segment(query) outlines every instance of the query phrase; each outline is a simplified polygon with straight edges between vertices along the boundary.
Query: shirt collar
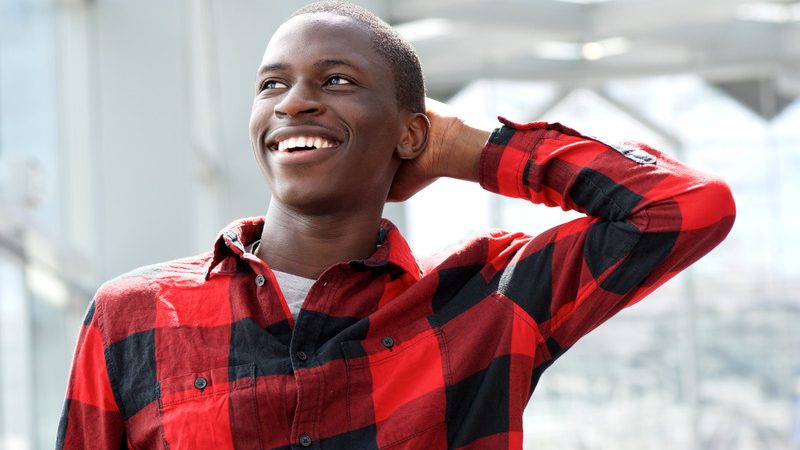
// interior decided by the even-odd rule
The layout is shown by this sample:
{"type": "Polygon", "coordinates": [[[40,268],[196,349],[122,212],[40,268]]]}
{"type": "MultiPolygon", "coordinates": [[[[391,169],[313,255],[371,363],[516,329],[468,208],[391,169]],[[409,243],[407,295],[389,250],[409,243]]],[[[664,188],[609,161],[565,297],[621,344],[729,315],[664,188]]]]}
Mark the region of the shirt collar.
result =
{"type": "MultiPolygon", "coordinates": [[[[237,261],[245,252],[245,248],[260,238],[264,223],[265,217],[261,216],[241,219],[234,221],[220,231],[215,241],[212,257],[205,275],[208,280],[215,268],[219,267],[218,272],[236,272],[237,261]]],[[[378,267],[391,263],[401,268],[418,280],[421,275],[421,270],[405,239],[393,223],[387,219],[382,219],[378,231],[376,251],[368,258],[361,262],[368,267],[378,267]]]]}
{"type": "Polygon", "coordinates": [[[245,251],[245,247],[253,241],[259,239],[264,221],[264,217],[251,217],[234,221],[221,230],[216,237],[212,253],[212,257],[205,274],[206,280],[212,275],[212,271],[219,266],[218,272],[235,272],[237,264],[237,257],[241,257],[245,251]]]}
{"type": "Polygon", "coordinates": [[[381,220],[378,234],[376,251],[370,257],[363,261],[364,264],[371,267],[379,266],[391,263],[401,268],[412,276],[417,281],[421,276],[421,270],[407,242],[394,224],[386,218],[381,220]]]}

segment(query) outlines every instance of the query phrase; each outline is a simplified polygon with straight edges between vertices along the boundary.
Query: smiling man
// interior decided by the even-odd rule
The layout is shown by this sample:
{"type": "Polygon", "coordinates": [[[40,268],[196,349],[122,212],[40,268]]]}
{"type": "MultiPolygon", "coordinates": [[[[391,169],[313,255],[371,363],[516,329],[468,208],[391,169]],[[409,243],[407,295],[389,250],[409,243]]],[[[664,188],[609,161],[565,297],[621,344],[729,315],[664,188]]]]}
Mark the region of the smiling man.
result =
{"type": "Polygon", "coordinates": [[[429,126],[424,110],[424,90],[421,77],[413,88],[418,93],[412,101],[398,98],[394,70],[385,57],[376,51],[370,29],[349,17],[327,14],[305,13],[296,16],[279,28],[267,46],[256,83],[256,94],[250,122],[251,139],[256,160],[270,187],[272,197],[256,254],[273,269],[315,279],[328,267],[338,262],[363,259],[374,252],[378,225],[394,174],[402,161],[414,158],[425,147],[429,126]]]}
{"type": "Polygon", "coordinates": [[[727,185],[642,144],[608,145],[558,124],[506,122],[493,132],[471,128],[425,99],[421,70],[413,49],[393,29],[365,10],[345,3],[316,3],[300,10],[278,29],[267,46],[257,77],[249,131],[255,159],[273,195],[265,217],[238,220],[222,231],[209,253],[139,269],[102,285],[91,304],[80,335],[59,431],[58,448],[283,449],[521,449],[523,412],[543,371],[576,341],[623,308],[634,303],[716,246],[733,226],[734,205],[727,185]],[[585,213],[584,217],[536,235],[495,231],[469,239],[450,254],[418,261],[395,226],[380,217],[386,200],[404,200],[440,176],[471,180],[498,194],[585,213]]]}

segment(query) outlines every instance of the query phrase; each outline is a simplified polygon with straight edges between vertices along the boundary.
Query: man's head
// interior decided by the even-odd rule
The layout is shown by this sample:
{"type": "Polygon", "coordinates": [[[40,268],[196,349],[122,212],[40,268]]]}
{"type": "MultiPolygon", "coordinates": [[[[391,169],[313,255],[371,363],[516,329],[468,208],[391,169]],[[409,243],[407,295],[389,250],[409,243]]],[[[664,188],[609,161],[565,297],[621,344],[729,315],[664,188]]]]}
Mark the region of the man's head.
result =
{"type": "Polygon", "coordinates": [[[256,93],[250,121],[251,140],[257,161],[271,189],[275,199],[302,212],[318,214],[362,208],[373,210],[382,207],[395,173],[402,160],[416,157],[425,148],[429,123],[424,114],[424,88],[418,62],[409,44],[371,14],[351,5],[325,2],[308,6],[294,14],[278,28],[268,44],[256,79],[256,93]],[[397,59],[401,53],[411,60],[412,71],[397,59]]]}
{"type": "Polygon", "coordinates": [[[425,86],[420,61],[411,43],[384,21],[369,11],[359,6],[346,2],[330,0],[312,3],[297,10],[289,18],[304,14],[325,13],[351,18],[369,28],[373,46],[376,52],[384,57],[393,74],[397,100],[400,106],[414,112],[424,112],[425,86]]]}

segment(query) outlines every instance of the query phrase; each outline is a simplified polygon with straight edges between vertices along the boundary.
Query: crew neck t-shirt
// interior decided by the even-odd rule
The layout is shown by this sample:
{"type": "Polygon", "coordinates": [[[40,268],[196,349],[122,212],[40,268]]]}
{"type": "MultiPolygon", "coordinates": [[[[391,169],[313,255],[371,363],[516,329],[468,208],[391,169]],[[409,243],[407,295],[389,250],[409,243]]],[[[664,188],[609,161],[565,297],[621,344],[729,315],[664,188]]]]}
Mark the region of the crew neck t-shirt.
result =
{"type": "Polygon", "coordinates": [[[296,321],[303,303],[311,287],[316,280],[299,276],[292,274],[273,270],[280,289],[287,303],[293,318],[296,321]]]}

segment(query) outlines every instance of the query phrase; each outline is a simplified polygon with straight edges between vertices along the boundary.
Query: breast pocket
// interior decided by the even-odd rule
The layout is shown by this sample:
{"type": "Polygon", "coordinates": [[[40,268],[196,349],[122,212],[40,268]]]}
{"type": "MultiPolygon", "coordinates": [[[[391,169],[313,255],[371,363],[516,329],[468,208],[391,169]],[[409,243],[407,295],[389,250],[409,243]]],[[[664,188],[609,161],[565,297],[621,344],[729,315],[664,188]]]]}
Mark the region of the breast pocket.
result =
{"type": "Polygon", "coordinates": [[[446,346],[440,330],[427,330],[404,341],[392,336],[356,342],[345,342],[341,344],[346,363],[348,419],[353,430],[375,424],[377,446],[381,449],[417,448],[436,449],[446,445],[445,421],[446,405],[445,385],[449,379],[446,346]]]}
{"type": "Polygon", "coordinates": [[[255,364],[247,364],[233,367],[222,367],[163,379],[159,381],[159,411],[168,448],[173,450],[184,449],[215,448],[261,449],[255,394],[255,364]]]}

